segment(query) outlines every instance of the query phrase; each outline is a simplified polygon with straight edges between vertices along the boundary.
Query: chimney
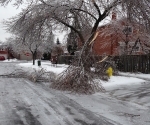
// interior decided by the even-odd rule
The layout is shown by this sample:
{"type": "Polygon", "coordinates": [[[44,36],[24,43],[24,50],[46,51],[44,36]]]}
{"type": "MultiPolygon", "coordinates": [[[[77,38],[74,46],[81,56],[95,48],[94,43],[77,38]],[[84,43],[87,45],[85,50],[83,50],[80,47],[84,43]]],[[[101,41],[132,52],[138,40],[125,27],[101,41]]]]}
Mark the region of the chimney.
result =
{"type": "Polygon", "coordinates": [[[114,11],[112,11],[112,20],[116,20],[117,16],[116,12],[114,11]]]}

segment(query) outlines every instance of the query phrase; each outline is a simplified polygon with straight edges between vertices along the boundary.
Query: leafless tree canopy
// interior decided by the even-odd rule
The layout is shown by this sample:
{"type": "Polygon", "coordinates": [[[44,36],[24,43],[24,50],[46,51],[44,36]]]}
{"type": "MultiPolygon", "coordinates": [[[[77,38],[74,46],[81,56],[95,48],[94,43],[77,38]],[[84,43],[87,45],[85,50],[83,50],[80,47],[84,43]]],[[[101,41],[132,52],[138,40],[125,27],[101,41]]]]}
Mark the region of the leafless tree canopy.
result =
{"type": "MultiPolygon", "coordinates": [[[[54,0],[56,1],[50,0],[30,0],[32,1],[24,0],[17,0],[12,3],[17,6],[21,4],[27,4],[27,8],[26,8],[16,17],[8,23],[9,25],[10,31],[12,31],[18,35],[22,36],[23,37],[27,37],[33,34],[33,33],[39,36],[33,39],[38,39],[43,38],[44,35],[48,33],[48,30],[52,28],[57,27],[61,24],[62,30],[70,28],[76,32],[80,38],[83,43],[85,43],[90,35],[91,34],[95,32],[100,22],[107,17],[109,13],[113,10],[118,11],[122,11],[126,12],[128,17],[131,21],[135,20],[143,24],[147,30],[148,32],[149,30],[149,13],[150,9],[149,8],[150,4],[149,0],[89,0],[77,0],[79,1],[71,0],[54,0]],[[75,23],[75,25],[72,24],[75,23]]],[[[0,0],[1,5],[7,5],[11,0],[0,0]]]]}
{"type": "Polygon", "coordinates": [[[135,20],[141,24],[145,26],[146,30],[149,31],[150,21],[150,15],[149,17],[150,11],[150,1],[148,0],[122,0],[123,2],[123,4],[122,5],[125,10],[127,10],[127,15],[129,19],[129,20],[133,21],[131,20],[135,20]]]}

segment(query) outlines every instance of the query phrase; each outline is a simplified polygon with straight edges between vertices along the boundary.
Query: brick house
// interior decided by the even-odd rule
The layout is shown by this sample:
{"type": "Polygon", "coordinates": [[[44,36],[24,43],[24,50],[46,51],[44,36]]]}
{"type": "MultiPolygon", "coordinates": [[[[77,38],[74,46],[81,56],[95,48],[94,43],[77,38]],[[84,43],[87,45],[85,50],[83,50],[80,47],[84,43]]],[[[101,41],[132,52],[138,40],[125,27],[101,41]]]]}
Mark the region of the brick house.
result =
{"type": "Polygon", "coordinates": [[[98,34],[95,40],[92,44],[92,52],[96,55],[121,55],[125,53],[129,55],[136,55],[148,53],[150,52],[150,48],[149,50],[150,45],[146,44],[148,43],[148,38],[146,35],[146,34],[141,33],[141,26],[140,26],[136,24],[130,24],[126,22],[128,22],[127,19],[123,18],[118,20],[116,20],[116,14],[114,13],[112,13],[112,21],[109,23],[98,28],[97,33],[98,31],[98,34]],[[140,32],[139,34],[139,30],[140,28],[140,32]]]}
{"type": "Polygon", "coordinates": [[[8,58],[8,52],[6,51],[0,50],[0,60],[4,60],[8,58]]]}
{"type": "Polygon", "coordinates": [[[146,34],[140,33],[140,36],[139,33],[138,25],[134,25],[128,24],[127,26],[126,21],[126,19],[121,19],[123,20],[119,20],[111,24],[109,24],[99,27],[97,31],[98,33],[98,35],[93,44],[93,53],[97,55],[121,55],[125,53],[126,52],[129,56],[129,54],[136,55],[142,54],[149,53],[149,48],[145,46],[146,42],[148,42],[148,36],[147,38],[146,34]]]}
{"type": "Polygon", "coordinates": [[[15,58],[15,54],[11,47],[6,46],[8,45],[2,44],[0,46],[0,57],[4,57],[6,59],[11,59],[15,58]]]}
{"type": "Polygon", "coordinates": [[[8,54],[7,47],[3,45],[0,45],[0,60],[4,60],[8,58],[9,55],[8,54]]]}
{"type": "Polygon", "coordinates": [[[27,61],[32,60],[32,56],[31,52],[25,51],[21,51],[16,57],[17,59],[22,60],[29,60],[27,61]]]}

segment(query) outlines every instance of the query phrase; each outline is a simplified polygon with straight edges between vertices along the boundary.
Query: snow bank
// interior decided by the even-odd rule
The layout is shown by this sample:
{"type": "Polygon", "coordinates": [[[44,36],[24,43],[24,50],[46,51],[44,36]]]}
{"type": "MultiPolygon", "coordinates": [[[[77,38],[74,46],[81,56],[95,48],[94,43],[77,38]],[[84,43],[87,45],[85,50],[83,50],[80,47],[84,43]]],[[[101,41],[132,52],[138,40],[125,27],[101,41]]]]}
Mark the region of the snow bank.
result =
{"type": "Polygon", "coordinates": [[[62,72],[69,66],[67,65],[63,64],[59,64],[55,65],[50,63],[52,62],[48,61],[41,62],[41,66],[38,66],[37,63],[37,59],[35,62],[35,65],[32,64],[32,62],[24,63],[20,63],[19,66],[22,66],[20,67],[25,68],[37,70],[41,70],[43,67],[44,70],[53,72],[57,74],[61,73],[62,72]]]}
{"type": "Polygon", "coordinates": [[[101,81],[102,84],[105,88],[114,86],[127,85],[132,85],[141,84],[139,83],[145,82],[145,80],[137,78],[132,77],[118,76],[113,76],[107,81],[109,82],[105,81],[101,81]]]}

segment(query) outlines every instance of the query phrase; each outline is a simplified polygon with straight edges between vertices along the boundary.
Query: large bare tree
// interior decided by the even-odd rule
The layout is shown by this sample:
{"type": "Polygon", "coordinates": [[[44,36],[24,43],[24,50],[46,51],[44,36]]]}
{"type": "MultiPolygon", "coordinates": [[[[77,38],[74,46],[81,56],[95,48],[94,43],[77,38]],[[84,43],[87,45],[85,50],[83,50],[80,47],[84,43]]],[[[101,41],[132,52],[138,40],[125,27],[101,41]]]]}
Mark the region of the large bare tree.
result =
{"type": "MultiPolygon", "coordinates": [[[[34,37],[36,39],[41,40],[42,38],[43,29],[47,29],[50,27],[56,28],[61,27],[60,31],[61,30],[66,30],[70,29],[77,33],[81,43],[82,43],[82,48],[80,56],[78,60],[78,64],[79,70],[73,70],[74,75],[69,72],[72,76],[68,81],[67,75],[64,77],[65,85],[68,83],[71,87],[79,85],[79,88],[83,88],[80,85],[82,84],[87,85],[87,89],[91,87],[91,84],[87,84],[92,75],[88,74],[90,71],[89,59],[90,61],[90,51],[92,46],[91,41],[92,43],[99,25],[109,14],[109,13],[115,9],[115,11],[122,11],[126,12],[126,15],[130,21],[135,20],[140,23],[142,23],[146,30],[149,31],[149,26],[150,22],[149,17],[149,13],[150,9],[149,8],[150,4],[149,0],[54,0],[30,0],[32,1],[24,0],[16,0],[14,4],[18,6],[24,2],[28,3],[27,4],[27,8],[20,13],[19,15],[12,19],[8,25],[11,31],[17,35],[18,35],[25,41],[33,37],[31,34],[36,33],[34,37]],[[75,21],[76,25],[72,25],[75,21]]],[[[11,0],[0,0],[1,5],[7,5],[11,0]]]]}

